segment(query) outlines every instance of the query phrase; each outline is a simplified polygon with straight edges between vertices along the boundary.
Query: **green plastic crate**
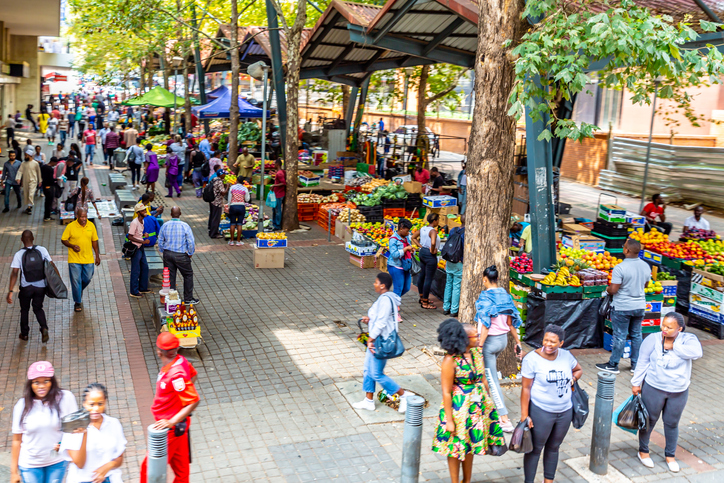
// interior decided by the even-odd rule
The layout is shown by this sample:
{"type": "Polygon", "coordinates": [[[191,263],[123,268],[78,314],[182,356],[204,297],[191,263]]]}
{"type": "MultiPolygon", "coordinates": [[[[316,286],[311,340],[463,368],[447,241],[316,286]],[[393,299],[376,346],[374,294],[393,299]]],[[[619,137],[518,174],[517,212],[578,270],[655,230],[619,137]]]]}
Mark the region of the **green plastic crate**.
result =
{"type": "Polygon", "coordinates": [[[682,264],[681,260],[677,259],[674,259],[666,256],[662,256],[662,265],[676,270],[680,269],[682,264]]]}
{"type": "Polygon", "coordinates": [[[537,289],[545,293],[582,293],[582,287],[563,286],[555,285],[546,285],[539,282],[536,282],[534,286],[537,289]]]}

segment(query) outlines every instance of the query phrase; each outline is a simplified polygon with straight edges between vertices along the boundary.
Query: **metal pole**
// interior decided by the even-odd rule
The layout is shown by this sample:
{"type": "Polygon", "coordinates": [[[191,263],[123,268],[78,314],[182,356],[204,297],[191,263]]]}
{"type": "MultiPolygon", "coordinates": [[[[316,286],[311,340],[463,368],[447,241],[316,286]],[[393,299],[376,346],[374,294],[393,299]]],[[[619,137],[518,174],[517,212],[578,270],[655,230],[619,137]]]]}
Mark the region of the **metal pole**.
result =
{"type": "Polygon", "coordinates": [[[168,456],[167,451],[168,433],[167,429],[158,430],[154,429],[154,425],[150,425],[147,429],[148,433],[148,442],[147,483],[166,483],[167,475],[167,462],[168,456]]]}
{"type": "Polygon", "coordinates": [[[331,217],[332,215],[330,210],[328,210],[328,242],[331,242],[331,234],[332,230],[331,223],[331,217]]]}
{"type": "Polygon", "coordinates": [[[409,76],[406,71],[405,73],[405,77],[404,96],[403,106],[404,112],[404,120],[403,125],[406,125],[407,119],[407,104],[408,92],[409,76]]]}
{"type": "Polygon", "coordinates": [[[610,442],[613,407],[614,387],[616,375],[606,372],[598,372],[598,380],[596,398],[594,413],[594,422],[591,445],[589,468],[593,473],[600,475],[606,475],[608,467],[608,457],[610,442]]]}
{"type": "Polygon", "coordinates": [[[268,73],[268,69],[264,67],[263,82],[263,106],[262,121],[261,144],[261,177],[260,181],[261,189],[261,197],[259,201],[258,223],[257,228],[258,233],[264,233],[264,205],[265,201],[264,190],[264,181],[266,146],[266,127],[267,105],[267,95],[268,73]]]}
{"type": "Polygon", "coordinates": [[[647,183],[649,164],[653,130],[654,126],[656,107],[657,95],[659,82],[658,80],[654,82],[655,86],[654,96],[653,100],[650,126],[650,130],[646,154],[645,168],[644,173],[640,207],[639,209],[639,213],[642,212],[645,202],[645,195],[647,183]]]}
{"type": "Polygon", "coordinates": [[[403,436],[403,449],[401,469],[401,483],[416,483],[419,481],[420,455],[422,434],[423,414],[423,407],[425,400],[419,396],[409,396],[407,399],[407,406],[403,436]]]}
{"type": "Polygon", "coordinates": [[[177,67],[175,64],[175,60],[174,62],[174,119],[173,117],[174,123],[174,129],[177,129],[178,122],[177,119],[177,78],[178,74],[177,73],[177,67]]]}

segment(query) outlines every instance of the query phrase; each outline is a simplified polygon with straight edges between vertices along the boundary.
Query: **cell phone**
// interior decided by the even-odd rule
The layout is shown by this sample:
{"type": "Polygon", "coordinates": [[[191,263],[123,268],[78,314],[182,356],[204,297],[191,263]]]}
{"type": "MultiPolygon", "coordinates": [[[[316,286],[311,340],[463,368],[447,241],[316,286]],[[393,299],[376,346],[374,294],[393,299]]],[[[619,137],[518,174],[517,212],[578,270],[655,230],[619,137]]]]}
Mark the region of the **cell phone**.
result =
{"type": "Polygon", "coordinates": [[[519,355],[522,353],[522,349],[520,345],[516,344],[515,348],[515,352],[518,356],[519,355]]]}

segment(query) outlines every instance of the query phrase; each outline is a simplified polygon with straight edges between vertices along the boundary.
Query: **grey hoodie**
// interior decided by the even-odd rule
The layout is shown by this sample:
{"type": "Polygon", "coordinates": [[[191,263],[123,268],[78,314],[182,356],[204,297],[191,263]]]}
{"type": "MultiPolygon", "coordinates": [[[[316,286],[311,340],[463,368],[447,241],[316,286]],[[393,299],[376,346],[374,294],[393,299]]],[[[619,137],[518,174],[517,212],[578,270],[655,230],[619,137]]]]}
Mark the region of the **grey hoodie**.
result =
{"type": "Polygon", "coordinates": [[[369,334],[371,339],[375,339],[380,336],[387,338],[393,331],[398,330],[397,313],[401,300],[399,296],[393,292],[389,291],[378,297],[377,301],[372,305],[368,311],[369,323],[369,334]]]}

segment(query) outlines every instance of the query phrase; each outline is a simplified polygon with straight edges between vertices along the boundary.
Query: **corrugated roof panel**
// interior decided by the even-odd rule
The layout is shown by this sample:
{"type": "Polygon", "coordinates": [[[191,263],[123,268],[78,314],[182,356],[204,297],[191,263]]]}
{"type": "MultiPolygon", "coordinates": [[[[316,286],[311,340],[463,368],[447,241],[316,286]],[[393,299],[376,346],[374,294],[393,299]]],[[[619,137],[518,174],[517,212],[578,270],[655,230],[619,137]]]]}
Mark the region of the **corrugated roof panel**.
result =
{"type": "Polygon", "coordinates": [[[364,62],[372,58],[376,54],[376,50],[356,48],[346,56],[345,61],[348,62],[364,62]]]}
{"type": "Polygon", "coordinates": [[[303,69],[304,68],[308,68],[321,66],[325,66],[331,64],[328,62],[312,60],[305,60],[302,64],[303,69]]]}
{"type": "Polygon", "coordinates": [[[327,35],[324,40],[324,42],[336,43],[341,44],[347,44],[350,42],[349,37],[349,32],[345,29],[332,29],[327,35]]]}
{"type": "Polygon", "coordinates": [[[309,57],[329,59],[332,60],[336,59],[344,50],[344,47],[327,46],[321,45],[317,47],[312,55],[309,55],[309,57]]]}
{"type": "Polygon", "coordinates": [[[453,48],[470,52],[477,52],[477,38],[462,38],[450,37],[444,41],[443,41],[442,45],[453,48]]]}
{"type": "Polygon", "coordinates": [[[361,4],[350,2],[340,2],[354,17],[354,23],[362,26],[366,26],[378,15],[382,8],[382,6],[361,4]]]}

